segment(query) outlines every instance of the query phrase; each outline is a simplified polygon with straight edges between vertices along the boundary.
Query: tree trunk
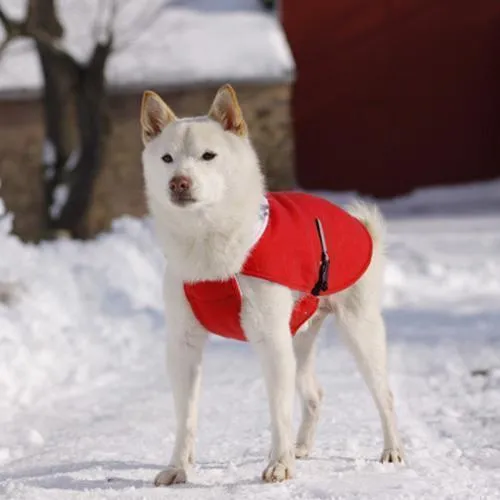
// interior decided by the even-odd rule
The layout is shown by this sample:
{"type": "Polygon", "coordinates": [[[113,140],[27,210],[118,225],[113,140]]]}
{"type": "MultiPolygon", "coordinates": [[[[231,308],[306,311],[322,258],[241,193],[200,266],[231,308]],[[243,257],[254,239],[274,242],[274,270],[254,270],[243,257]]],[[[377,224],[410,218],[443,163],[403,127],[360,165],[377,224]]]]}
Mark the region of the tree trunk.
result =
{"type": "Polygon", "coordinates": [[[59,218],[52,219],[53,225],[59,230],[69,230],[74,237],[86,237],[83,221],[90,202],[95,179],[102,164],[108,131],[107,102],[105,90],[105,64],[110,51],[110,45],[98,45],[88,65],[79,71],[76,85],[74,89],[75,109],[75,119],[78,132],[78,145],[75,151],[75,159],[74,166],[68,162],[61,181],[68,193],[67,201],[63,205],[59,218]]]}
{"type": "Polygon", "coordinates": [[[71,111],[75,86],[76,70],[71,62],[66,60],[64,56],[55,52],[41,43],[36,43],[44,77],[44,86],[43,95],[45,130],[45,141],[43,151],[43,177],[45,200],[44,233],[51,232],[58,228],[56,221],[53,216],[54,194],[57,187],[63,182],[64,172],[72,151],[75,147],[71,111]]]}
{"type": "Polygon", "coordinates": [[[43,102],[46,135],[43,160],[45,202],[44,235],[48,237],[63,232],[74,237],[85,237],[84,218],[88,208],[95,178],[101,166],[107,130],[105,79],[105,65],[111,50],[111,41],[97,44],[88,64],[81,64],[55,44],[64,33],[55,9],[54,0],[30,0],[26,24],[28,31],[34,35],[44,78],[43,102]]]}

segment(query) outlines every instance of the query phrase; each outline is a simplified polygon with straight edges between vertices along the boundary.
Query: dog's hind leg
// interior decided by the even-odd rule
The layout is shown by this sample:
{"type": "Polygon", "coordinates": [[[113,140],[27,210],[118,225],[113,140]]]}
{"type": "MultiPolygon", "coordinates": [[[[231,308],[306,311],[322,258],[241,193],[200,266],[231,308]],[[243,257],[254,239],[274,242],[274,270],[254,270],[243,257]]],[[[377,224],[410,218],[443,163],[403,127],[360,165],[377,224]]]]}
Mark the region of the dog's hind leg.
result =
{"type": "Polygon", "coordinates": [[[326,315],[324,312],[319,312],[311,321],[309,328],[296,334],[293,341],[296,360],[296,386],[301,400],[302,410],[302,419],[297,436],[296,442],[295,453],[296,458],[302,458],[308,456],[313,446],[323,393],[315,375],[315,344],[317,336],[326,315]]]}
{"type": "Polygon", "coordinates": [[[353,309],[346,303],[338,305],[337,317],[341,335],[353,355],[376,404],[381,419],[384,441],[384,447],[381,458],[381,462],[403,462],[404,456],[396,424],[396,420],[393,405],[393,397],[389,386],[386,363],[386,335],[384,322],[380,310],[376,307],[353,309]]]}
{"type": "Polygon", "coordinates": [[[331,308],[336,313],[341,335],[352,353],[376,404],[381,419],[384,441],[384,448],[381,458],[381,462],[402,462],[404,458],[402,446],[397,428],[393,404],[393,397],[389,385],[387,369],[386,338],[385,324],[381,312],[381,293],[383,284],[385,224],[382,216],[375,205],[358,202],[351,205],[348,210],[366,226],[372,238],[373,244],[372,260],[364,275],[353,285],[344,291],[328,299],[331,308]]]}

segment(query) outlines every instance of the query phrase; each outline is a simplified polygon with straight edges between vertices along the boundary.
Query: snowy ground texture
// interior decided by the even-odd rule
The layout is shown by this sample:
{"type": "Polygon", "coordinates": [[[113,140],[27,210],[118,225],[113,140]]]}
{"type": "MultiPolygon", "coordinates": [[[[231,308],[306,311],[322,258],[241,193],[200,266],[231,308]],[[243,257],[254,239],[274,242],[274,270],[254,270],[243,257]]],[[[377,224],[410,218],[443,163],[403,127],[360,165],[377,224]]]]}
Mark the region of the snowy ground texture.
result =
{"type": "Polygon", "coordinates": [[[479,499],[500,499],[500,181],[458,189],[429,190],[403,200],[381,204],[389,219],[389,257],[385,311],[389,331],[391,379],[408,459],[407,467],[378,465],[377,460],[382,447],[380,427],[374,406],[346,350],[336,339],[332,322],[325,326],[320,344],[318,370],[326,395],[315,452],[308,460],[298,462],[296,478],[281,485],[264,484],[258,479],[264,466],[270,438],[266,397],[257,362],[247,344],[213,338],[206,354],[197,463],[188,483],[168,490],[153,488],[152,479],[166,462],[172,445],[174,425],[170,391],[164,368],[164,341],[160,281],[163,264],[148,222],[125,218],[117,222],[112,232],[88,243],[62,241],[30,247],[5,234],[9,221],[1,218],[0,235],[0,300],[11,304],[0,304],[0,497],[7,499],[232,499],[479,499]]]}

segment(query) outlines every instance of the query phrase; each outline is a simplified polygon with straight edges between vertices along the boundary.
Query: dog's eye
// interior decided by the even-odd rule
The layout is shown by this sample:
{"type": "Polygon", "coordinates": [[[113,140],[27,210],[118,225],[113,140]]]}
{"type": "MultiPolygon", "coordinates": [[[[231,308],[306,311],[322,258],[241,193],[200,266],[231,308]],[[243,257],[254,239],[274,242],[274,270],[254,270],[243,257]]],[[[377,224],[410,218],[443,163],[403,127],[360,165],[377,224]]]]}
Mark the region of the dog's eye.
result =
{"type": "Polygon", "coordinates": [[[166,163],[172,163],[173,161],[173,156],[167,153],[168,154],[163,155],[161,159],[166,163]]]}
{"type": "Polygon", "coordinates": [[[214,159],[217,155],[217,154],[211,151],[205,151],[202,156],[201,158],[206,161],[209,161],[214,159]]]}

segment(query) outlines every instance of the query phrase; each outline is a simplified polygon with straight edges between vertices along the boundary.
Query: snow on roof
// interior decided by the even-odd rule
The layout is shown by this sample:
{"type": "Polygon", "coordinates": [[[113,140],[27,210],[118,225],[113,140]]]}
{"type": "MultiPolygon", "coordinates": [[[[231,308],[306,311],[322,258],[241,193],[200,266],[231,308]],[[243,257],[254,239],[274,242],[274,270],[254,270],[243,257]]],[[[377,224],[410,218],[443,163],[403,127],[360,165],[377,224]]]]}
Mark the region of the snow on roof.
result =
{"type": "MultiPolygon", "coordinates": [[[[172,87],[210,83],[253,81],[289,81],[293,78],[294,68],[293,58],[284,33],[276,14],[265,10],[258,0],[149,0],[145,3],[134,0],[119,0],[113,20],[114,43],[116,48],[107,65],[108,82],[115,88],[172,87]]],[[[86,61],[97,39],[110,18],[111,0],[56,0],[60,17],[66,31],[63,44],[79,61],[86,61]]],[[[16,40],[9,45],[0,60],[0,94],[17,94],[38,92],[43,82],[37,55],[30,40],[16,40]]],[[[23,17],[26,9],[26,0],[0,0],[0,4],[10,16],[19,19],[23,17]]]]}

